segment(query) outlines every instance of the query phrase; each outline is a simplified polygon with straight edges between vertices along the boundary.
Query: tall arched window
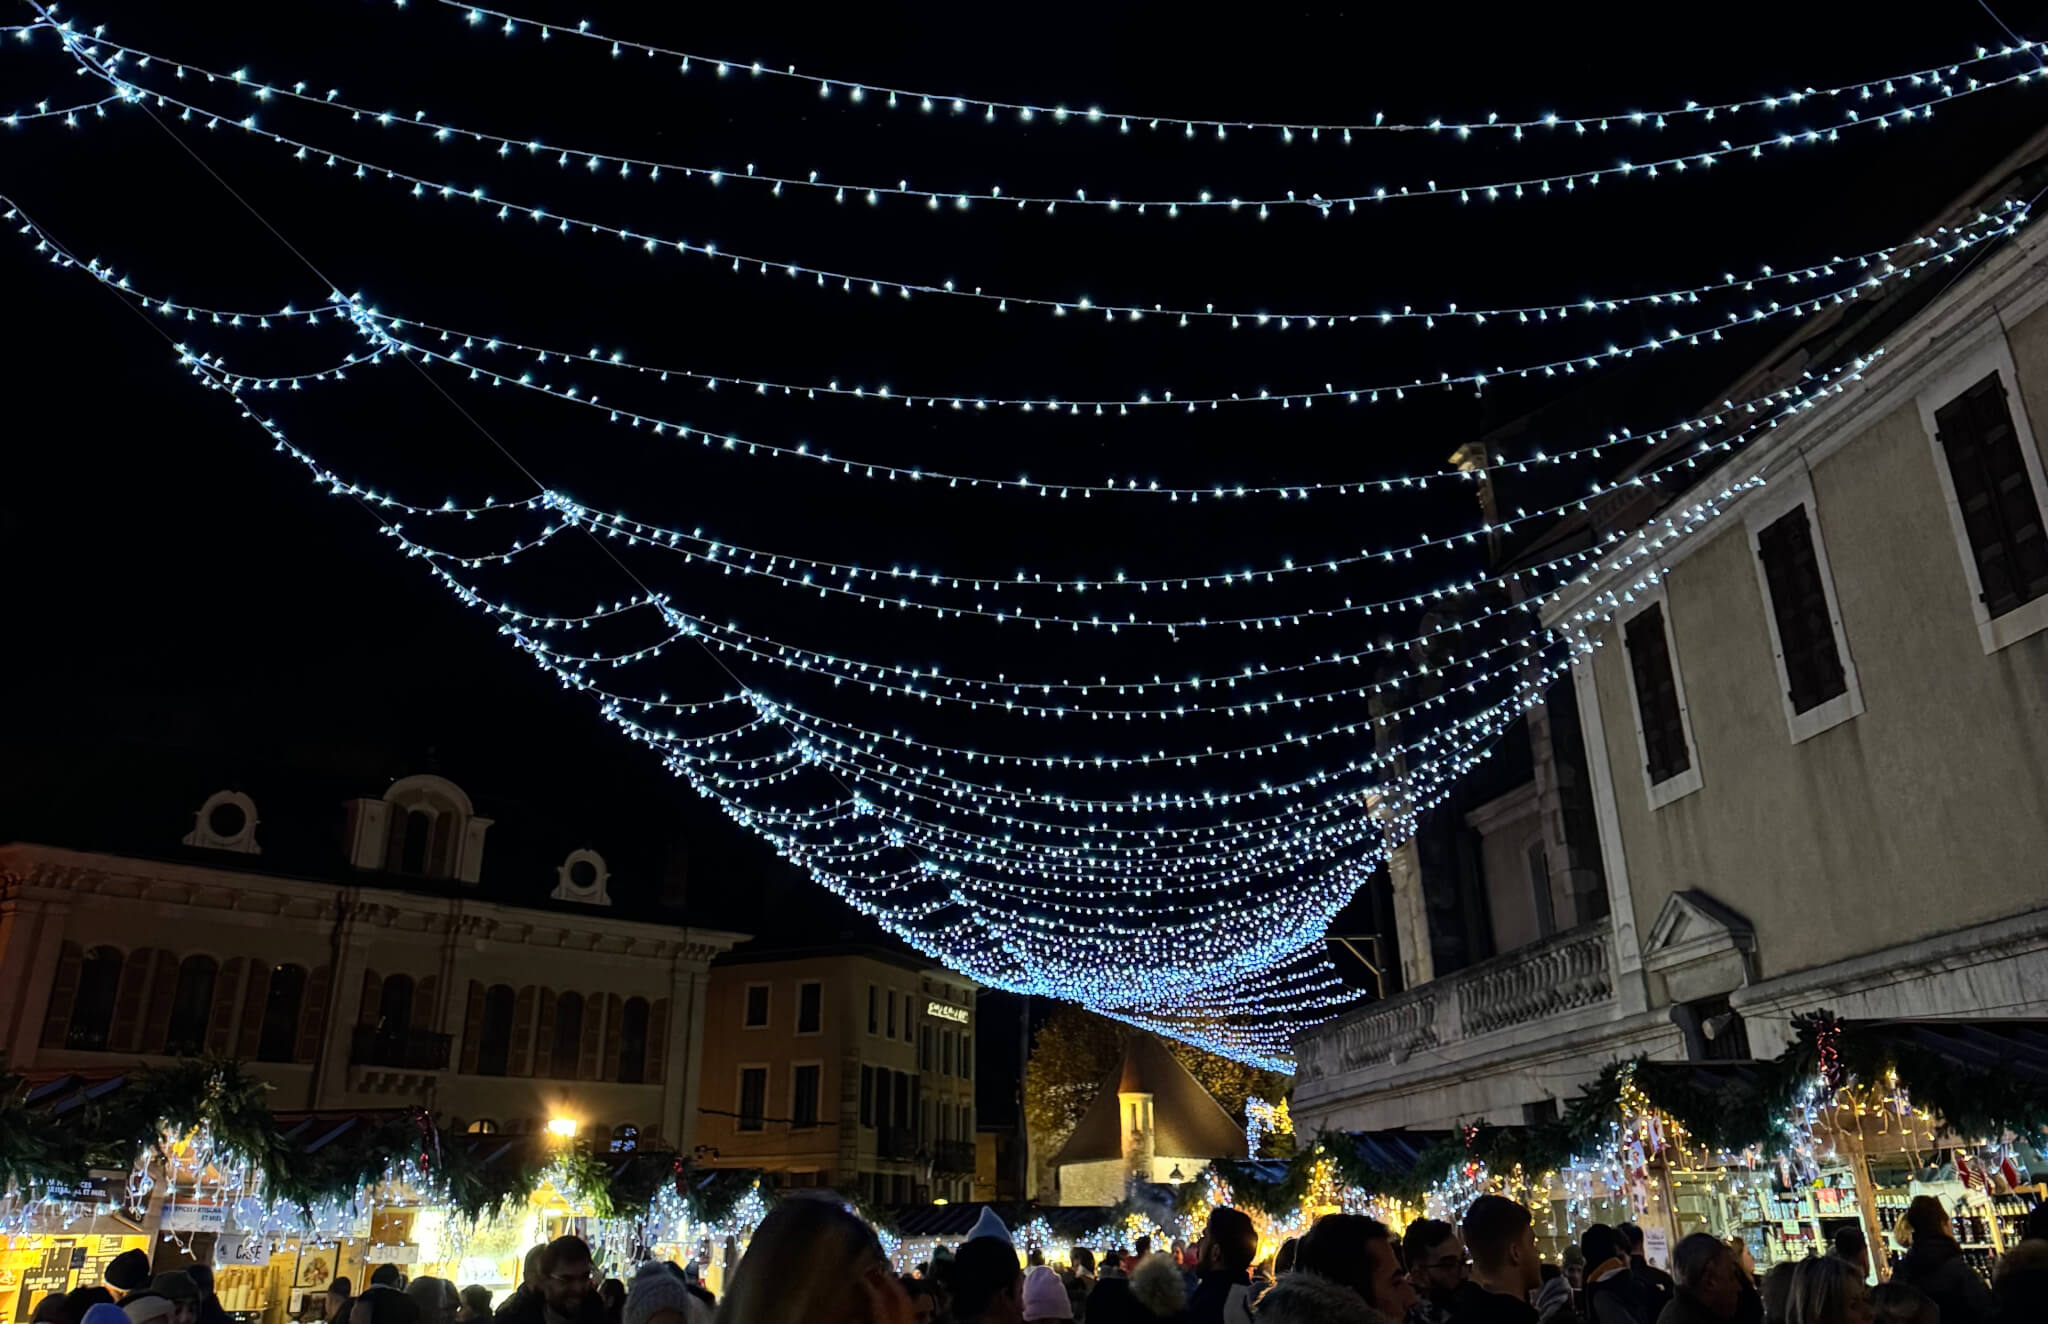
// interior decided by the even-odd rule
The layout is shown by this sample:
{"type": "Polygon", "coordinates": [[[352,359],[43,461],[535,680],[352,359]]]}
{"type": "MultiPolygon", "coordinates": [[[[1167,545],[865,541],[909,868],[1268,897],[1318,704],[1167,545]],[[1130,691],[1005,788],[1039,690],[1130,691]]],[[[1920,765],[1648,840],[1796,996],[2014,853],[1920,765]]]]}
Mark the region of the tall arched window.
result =
{"type": "Polygon", "coordinates": [[[560,995],[557,1002],[554,1029],[551,1074],[556,1079],[573,1079],[577,1078],[585,1000],[577,993],[567,992],[560,995]]]}
{"type": "Polygon", "coordinates": [[[65,1043],[69,1049],[105,1050],[118,992],[123,963],[122,953],[110,947],[96,947],[86,952],[80,969],[78,986],[65,1043]]]}
{"type": "Polygon", "coordinates": [[[476,1069],[482,1075],[503,1076],[507,1073],[514,1018],[516,996],[512,987],[500,984],[487,989],[484,1000],[476,1069]]]}
{"type": "Polygon", "coordinates": [[[307,975],[305,968],[295,965],[280,965],[271,971],[256,1059],[266,1062],[288,1062],[293,1060],[307,975]]]}
{"type": "Polygon", "coordinates": [[[642,1083],[645,1079],[649,1007],[645,998],[634,997],[627,1000],[622,1007],[618,1079],[621,1083],[642,1083]]]}
{"type": "Polygon", "coordinates": [[[378,1032],[380,1038],[395,1041],[403,1041],[411,1023],[414,991],[414,982],[404,974],[384,977],[380,992],[378,1008],[378,1032]]]}
{"type": "Polygon", "coordinates": [[[163,1048],[164,1054],[182,1057],[200,1056],[204,1051],[206,1030],[213,1003],[218,964],[213,958],[202,955],[186,957],[179,967],[171,1014],[163,1048]]]}

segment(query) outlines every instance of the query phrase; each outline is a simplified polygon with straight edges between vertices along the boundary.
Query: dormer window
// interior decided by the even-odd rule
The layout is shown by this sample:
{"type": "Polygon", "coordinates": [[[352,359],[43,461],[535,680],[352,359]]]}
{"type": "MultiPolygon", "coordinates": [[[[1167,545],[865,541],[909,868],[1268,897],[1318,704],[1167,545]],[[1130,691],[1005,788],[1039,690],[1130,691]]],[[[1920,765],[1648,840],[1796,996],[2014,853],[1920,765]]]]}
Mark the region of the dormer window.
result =
{"type": "Polygon", "coordinates": [[[399,779],[378,800],[362,799],[351,802],[351,858],[356,867],[421,878],[451,878],[470,883],[478,881],[485,833],[493,821],[476,815],[470,798],[455,784],[439,776],[423,775],[399,779]]]}
{"type": "Polygon", "coordinates": [[[196,812],[193,829],[182,838],[183,844],[202,848],[260,855],[261,849],[256,840],[258,817],[252,799],[237,791],[221,790],[209,797],[196,812]]]}
{"type": "Polygon", "coordinates": [[[601,906],[609,906],[608,886],[609,874],[603,857],[593,850],[578,849],[569,853],[557,870],[557,884],[551,895],[551,899],[601,906]]]}

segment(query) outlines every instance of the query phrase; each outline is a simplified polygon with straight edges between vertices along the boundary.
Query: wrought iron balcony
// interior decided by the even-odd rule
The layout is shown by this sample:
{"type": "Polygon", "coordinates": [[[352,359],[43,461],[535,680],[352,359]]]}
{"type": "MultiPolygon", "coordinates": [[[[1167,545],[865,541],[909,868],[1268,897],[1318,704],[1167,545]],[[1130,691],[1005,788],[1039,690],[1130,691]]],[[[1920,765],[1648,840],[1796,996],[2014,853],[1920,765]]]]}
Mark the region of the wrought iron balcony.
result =
{"type": "Polygon", "coordinates": [[[393,1031],[374,1026],[359,1026],[353,1029],[350,1061],[352,1065],[381,1067],[415,1071],[438,1071],[447,1069],[453,1036],[417,1030],[393,1031]]]}

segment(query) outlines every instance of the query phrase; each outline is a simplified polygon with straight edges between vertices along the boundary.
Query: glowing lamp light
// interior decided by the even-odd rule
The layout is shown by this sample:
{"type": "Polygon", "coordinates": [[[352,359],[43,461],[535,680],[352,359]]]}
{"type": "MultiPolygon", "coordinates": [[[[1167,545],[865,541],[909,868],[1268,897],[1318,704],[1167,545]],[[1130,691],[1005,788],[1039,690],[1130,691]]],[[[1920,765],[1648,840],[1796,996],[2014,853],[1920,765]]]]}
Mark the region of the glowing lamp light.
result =
{"type": "Polygon", "coordinates": [[[556,1117],[549,1120],[546,1128],[550,1135],[562,1140],[573,1139],[577,1134],[579,1125],[576,1119],[569,1117],[556,1117]]]}

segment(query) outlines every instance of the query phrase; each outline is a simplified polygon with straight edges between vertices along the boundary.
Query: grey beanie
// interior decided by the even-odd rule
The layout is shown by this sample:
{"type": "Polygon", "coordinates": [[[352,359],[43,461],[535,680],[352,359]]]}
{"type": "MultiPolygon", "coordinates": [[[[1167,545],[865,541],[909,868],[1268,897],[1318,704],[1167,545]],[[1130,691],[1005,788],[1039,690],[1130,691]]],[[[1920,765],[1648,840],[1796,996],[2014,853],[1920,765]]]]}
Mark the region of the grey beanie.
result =
{"type": "Polygon", "coordinates": [[[623,1311],[623,1324],[645,1324],[654,1315],[663,1311],[678,1311],[687,1320],[698,1319],[702,1304],[690,1291],[682,1276],[662,1261],[648,1261],[640,1266],[629,1283],[623,1311]]]}

